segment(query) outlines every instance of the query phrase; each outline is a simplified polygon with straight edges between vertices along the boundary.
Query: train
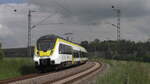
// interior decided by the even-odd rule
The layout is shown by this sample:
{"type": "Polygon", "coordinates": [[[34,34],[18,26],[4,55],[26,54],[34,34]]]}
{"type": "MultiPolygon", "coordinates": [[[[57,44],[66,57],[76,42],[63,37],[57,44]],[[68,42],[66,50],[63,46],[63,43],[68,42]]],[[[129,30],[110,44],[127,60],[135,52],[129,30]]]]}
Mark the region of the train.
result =
{"type": "Polygon", "coordinates": [[[34,54],[33,59],[35,63],[35,66],[38,71],[42,71],[42,72],[48,69],[54,69],[61,68],[74,65],[82,64],[87,62],[88,61],[87,54],[88,53],[86,49],[78,44],[64,39],[65,38],[60,37],[56,35],[46,35],[41,37],[37,40],[34,50],[34,54]]]}

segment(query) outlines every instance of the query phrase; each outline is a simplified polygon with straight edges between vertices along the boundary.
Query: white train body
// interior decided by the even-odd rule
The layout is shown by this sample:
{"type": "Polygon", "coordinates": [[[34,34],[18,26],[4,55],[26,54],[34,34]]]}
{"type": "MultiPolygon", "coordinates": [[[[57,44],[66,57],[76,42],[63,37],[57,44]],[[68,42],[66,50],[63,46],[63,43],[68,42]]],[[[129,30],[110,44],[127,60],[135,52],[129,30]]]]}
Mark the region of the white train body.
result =
{"type": "Polygon", "coordinates": [[[71,42],[65,40],[56,36],[52,35],[46,35],[48,36],[44,36],[40,38],[37,42],[36,46],[35,47],[35,52],[34,57],[33,59],[36,64],[36,66],[50,66],[64,64],[71,64],[84,63],[89,59],[86,56],[87,51],[86,50],[85,48],[81,47],[81,46],[71,42]],[[44,44],[45,42],[45,46],[44,44]],[[43,47],[44,46],[46,47],[43,47]]]}

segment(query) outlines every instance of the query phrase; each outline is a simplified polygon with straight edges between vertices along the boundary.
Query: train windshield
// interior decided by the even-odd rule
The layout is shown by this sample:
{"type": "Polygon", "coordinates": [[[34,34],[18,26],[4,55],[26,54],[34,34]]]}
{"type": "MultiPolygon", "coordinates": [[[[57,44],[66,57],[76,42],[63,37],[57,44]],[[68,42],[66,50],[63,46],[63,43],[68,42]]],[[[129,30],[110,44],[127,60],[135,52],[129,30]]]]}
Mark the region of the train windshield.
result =
{"type": "Polygon", "coordinates": [[[45,51],[50,50],[54,48],[55,41],[51,40],[41,40],[37,42],[37,49],[40,50],[45,51]]]}

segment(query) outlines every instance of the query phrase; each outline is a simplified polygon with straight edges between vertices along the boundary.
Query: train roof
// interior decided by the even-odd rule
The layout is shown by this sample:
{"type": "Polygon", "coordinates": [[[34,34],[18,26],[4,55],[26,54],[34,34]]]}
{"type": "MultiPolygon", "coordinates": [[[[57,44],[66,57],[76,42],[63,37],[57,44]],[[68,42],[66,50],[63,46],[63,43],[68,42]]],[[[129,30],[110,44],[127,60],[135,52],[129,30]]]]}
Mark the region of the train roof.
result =
{"type": "Polygon", "coordinates": [[[69,42],[79,45],[80,44],[70,41],[67,40],[62,37],[52,34],[48,35],[46,35],[39,38],[38,41],[42,40],[53,39],[51,40],[56,40],[58,38],[62,39],[69,42]]]}
{"type": "MultiPolygon", "coordinates": [[[[58,38],[69,42],[80,46],[79,44],[71,41],[69,41],[59,36],[52,34],[48,35],[46,35],[39,38],[37,41],[45,40],[50,39],[56,41],[58,38]]],[[[82,45],[81,47],[83,48],[82,45]]]]}
{"type": "Polygon", "coordinates": [[[59,38],[63,39],[63,38],[56,35],[52,35],[54,34],[50,35],[46,35],[39,38],[38,40],[42,40],[53,39],[53,40],[59,38]]]}

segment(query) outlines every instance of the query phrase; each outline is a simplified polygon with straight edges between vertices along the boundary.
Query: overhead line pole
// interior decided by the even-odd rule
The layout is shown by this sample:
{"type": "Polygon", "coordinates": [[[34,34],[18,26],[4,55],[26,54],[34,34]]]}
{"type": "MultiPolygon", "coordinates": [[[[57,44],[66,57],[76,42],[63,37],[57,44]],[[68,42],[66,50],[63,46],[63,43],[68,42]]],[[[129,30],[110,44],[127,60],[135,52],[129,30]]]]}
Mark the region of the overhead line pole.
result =
{"type": "MultiPolygon", "coordinates": [[[[32,14],[30,13],[35,12],[37,12],[29,9],[28,12],[28,37],[27,50],[27,54],[30,58],[32,55],[32,51],[31,47],[32,49],[31,42],[31,31],[33,27],[32,28],[31,22],[32,18],[31,20],[32,14]]],[[[35,26],[34,25],[34,27],[35,27],[35,26]]]]}
{"type": "Polygon", "coordinates": [[[118,31],[117,36],[118,40],[120,40],[120,34],[121,36],[120,29],[120,9],[118,9],[117,12],[117,33],[118,31]]]}
{"type": "Polygon", "coordinates": [[[31,48],[31,12],[32,12],[29,8],[28,13],[28,42],[27,46],[28,44],[27,49],[27,54],[30,58],[31,54],[31,51],[32,53],[31,48]]]}
{"type": "MultiPolygon", "coordinates": [[[[120,20],[121,10],[119,8],[115,8],[115,6],[112,6],[113,10],[117,13],[117,26],[116,24],[117,30],[117,46],[116,44],[117,48],[117,55],[115,56],[120,56],[120,39],[121,41],[120,36],[120,20]]],[[[114,56],[113,56],[112,59],[116,57],[114,56]]]]}

